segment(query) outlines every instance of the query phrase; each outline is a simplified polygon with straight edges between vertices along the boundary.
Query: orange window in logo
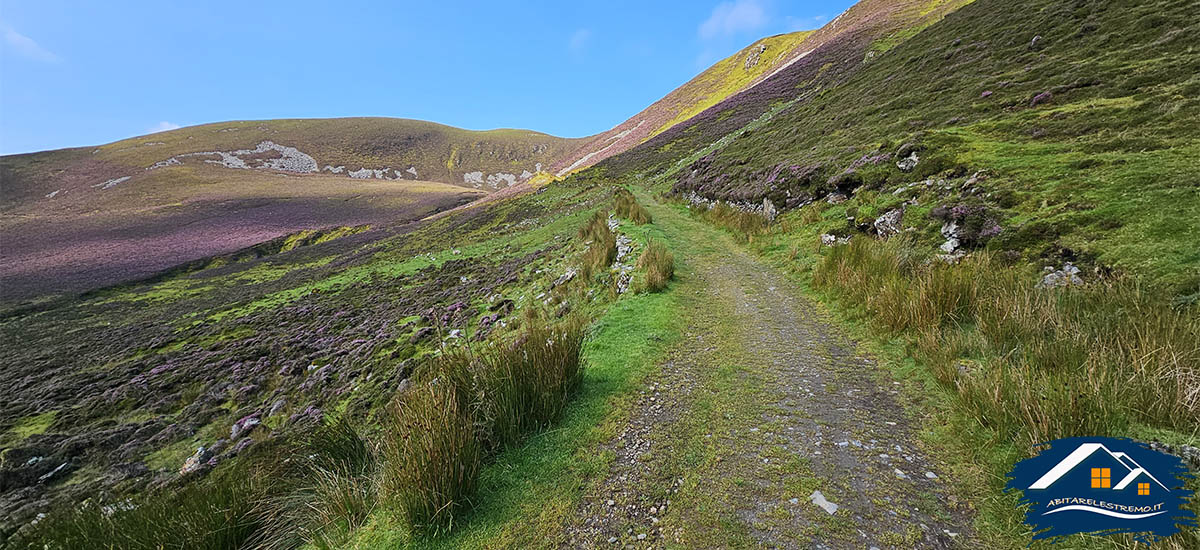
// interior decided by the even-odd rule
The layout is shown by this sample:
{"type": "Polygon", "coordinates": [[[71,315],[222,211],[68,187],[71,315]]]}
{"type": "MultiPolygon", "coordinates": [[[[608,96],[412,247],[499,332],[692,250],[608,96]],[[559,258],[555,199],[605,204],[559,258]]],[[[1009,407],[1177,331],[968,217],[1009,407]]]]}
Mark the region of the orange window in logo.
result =
{"type": "Polygon", "coordinates": [[[1150,495],[1150,483],[1138,483],[1137,487],[1138,491],[1138,495],[1150,495]]]}
{"type": "Polygon", "coordinates": [[[1091,468],[1091,488],[1111,488],[1111,470],[1108,468],[1091,468]]]}

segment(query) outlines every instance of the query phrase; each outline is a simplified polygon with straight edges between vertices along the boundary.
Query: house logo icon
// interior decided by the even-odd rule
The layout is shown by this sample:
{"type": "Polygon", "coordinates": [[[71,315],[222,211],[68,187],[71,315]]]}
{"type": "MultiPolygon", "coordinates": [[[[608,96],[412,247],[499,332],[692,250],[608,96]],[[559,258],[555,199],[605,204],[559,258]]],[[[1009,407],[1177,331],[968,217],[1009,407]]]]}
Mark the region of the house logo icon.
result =
{"type": "Polygon", "coordinates": [[[1041,445],[1038,455],[1014,465],[1006,491],[1020,491],[1023,496],[1021,502],[1028,505],[1025,522],[1034,530],[1034,539],[1057,539],[1079,533],[1107,534],[1130,533],[1145,541],[1174,534],[1182,529],[1196,527],[1196,515],[1184,507],[1193,492],[1184,488],[1184,482],[1192,475],[1179,457],[1153,450],[1143,444],[1126,439],[1081,437],[1057,440],[1041,445]]]}

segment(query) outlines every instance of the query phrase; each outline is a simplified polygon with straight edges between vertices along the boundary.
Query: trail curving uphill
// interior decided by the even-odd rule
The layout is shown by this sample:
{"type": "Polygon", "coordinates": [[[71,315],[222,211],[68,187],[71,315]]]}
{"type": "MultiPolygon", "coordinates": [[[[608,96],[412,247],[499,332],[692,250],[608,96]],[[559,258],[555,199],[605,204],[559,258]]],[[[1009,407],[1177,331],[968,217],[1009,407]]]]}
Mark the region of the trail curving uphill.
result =
{"type": "Polygon", "coordinates": [[[796,283],[734,244],[729,237],[670,206],[652,206],[656,224],[662,226],[682,267],[673,291],[687,294],[686,338],[645,387],[620,434],[602,450],[615,457],[605,479],[587,491],[567,532],[565,548],[951,548],[969,546],[967,506],[956,499],[941,470],[921,449],[914,424],[900,402],[898,383],[823,316],[819,308],[796,290],[796,283]]]}

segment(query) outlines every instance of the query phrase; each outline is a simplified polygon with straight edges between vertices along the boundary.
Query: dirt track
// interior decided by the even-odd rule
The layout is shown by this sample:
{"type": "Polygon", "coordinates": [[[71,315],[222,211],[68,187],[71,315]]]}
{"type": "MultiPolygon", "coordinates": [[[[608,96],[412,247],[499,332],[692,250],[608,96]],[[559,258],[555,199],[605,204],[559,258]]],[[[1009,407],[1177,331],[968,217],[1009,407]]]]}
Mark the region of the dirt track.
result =
{"type": "Polygon", "coordinates": [[[941,470],[921,452],[912,421],[906,418],[895,382],[850,340],[824,319],[819,309],[782,274],[746,253],[726,236],[665,206],[652,211],[671,239],[669,245],[683,265],[674,291],[690,294],[687,336],[637,403],[627,426],[606,448],[616,456],[606,480],[587,494],[569,531],[568,547],[807,548],[948,548],[967,546],[969,517],[949,490],[941,470]]]}

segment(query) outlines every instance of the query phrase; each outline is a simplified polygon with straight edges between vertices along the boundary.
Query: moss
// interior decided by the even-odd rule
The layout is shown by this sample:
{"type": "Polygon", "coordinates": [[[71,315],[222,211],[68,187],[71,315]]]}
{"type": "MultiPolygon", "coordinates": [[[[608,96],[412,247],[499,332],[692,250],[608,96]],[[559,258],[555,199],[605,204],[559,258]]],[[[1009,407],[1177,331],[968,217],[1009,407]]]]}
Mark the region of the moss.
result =
{"type": "Polygon", "coordinates": [[[9,431],[9,435],[19,440],[23,440],[31,436],[46,433],[53,424],[58,413],[57,409],[41,413],[27,416],[18,420],[9,431]]]}

